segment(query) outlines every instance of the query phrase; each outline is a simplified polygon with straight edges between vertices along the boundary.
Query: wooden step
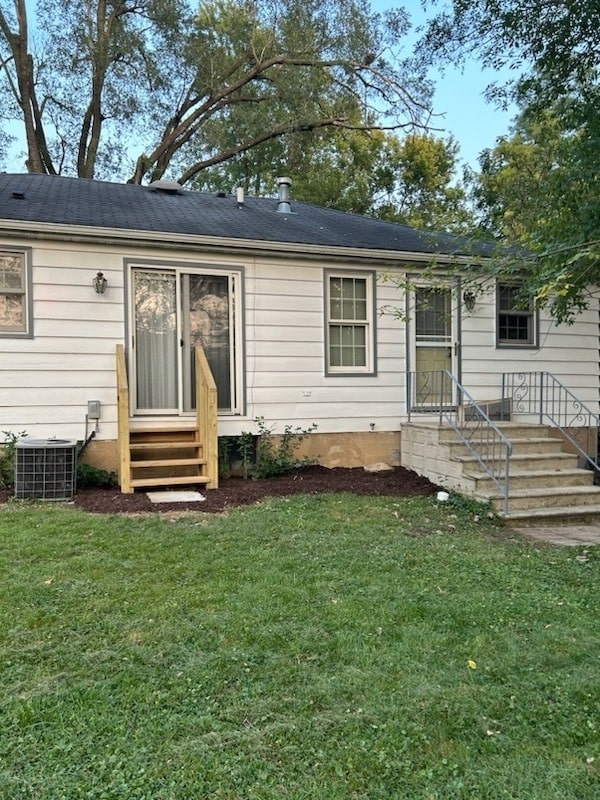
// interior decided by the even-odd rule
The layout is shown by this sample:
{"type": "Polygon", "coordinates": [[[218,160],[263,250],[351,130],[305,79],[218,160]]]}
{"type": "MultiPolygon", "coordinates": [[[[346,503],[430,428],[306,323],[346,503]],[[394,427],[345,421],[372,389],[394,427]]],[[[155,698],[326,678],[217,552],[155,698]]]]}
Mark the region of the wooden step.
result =
{"type": "Polygon", "coordinates": [[[131,480],[131,486],[135,488],[139,487],[158,486],[185,485],[208,484],[210,479],[206,476],[176,476],[172,477],[159,477],[137,478],[131,480]]]}
{"type": "Polygon", "coordinates": [[[207,463],[205,458],[182,458],[180,459],[164,459],[142,460],[132,460],[130,463],[132,469],[158,467],[191,466],[202,465],[207,463]]]}
{"type": "Polygon", "coordinates": [[[185,424],[180,423],[168,425],[163,422],[155,424],[139,423],[132,422],[130,425],[130,434],[145,433],[151,433],[166,434],[181,432],[197,431],[197,427],[193,423],[185,424]]]}
{"type": "Polygon", "coordinates": [[[202,448],[202,443],[196,440],[194,441],[183,441],[155,442],[133,443],[130,444],[130,451],[156,450],[172,450],[181,449],[202,448]]]}

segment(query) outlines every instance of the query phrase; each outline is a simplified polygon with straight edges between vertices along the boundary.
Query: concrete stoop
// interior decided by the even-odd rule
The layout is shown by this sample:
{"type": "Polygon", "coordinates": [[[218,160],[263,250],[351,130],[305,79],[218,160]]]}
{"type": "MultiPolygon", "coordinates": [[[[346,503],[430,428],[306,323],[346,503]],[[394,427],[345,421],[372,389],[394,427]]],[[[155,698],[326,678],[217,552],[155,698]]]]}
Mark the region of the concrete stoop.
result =
{"type": "MultiPolygon", "coordinates": [[[[512,445],[510,464],[508,511],[504,513],[504,497],[494,482],[454,431],[450,428],[429,423],[411,422],[402,427],[402,465],[447,489],[490,504],[497,514],[513,526],[531,526],[600,523],[600,487],[594,485],[594,473],[590,470],[577,468],[577,455],[565,452],[559,433],[548,426],[499,423],[498,427],[512,445]]],[[[499,460],[497,467],[498,474],[504,477],[504,464],[499,460]]]]}

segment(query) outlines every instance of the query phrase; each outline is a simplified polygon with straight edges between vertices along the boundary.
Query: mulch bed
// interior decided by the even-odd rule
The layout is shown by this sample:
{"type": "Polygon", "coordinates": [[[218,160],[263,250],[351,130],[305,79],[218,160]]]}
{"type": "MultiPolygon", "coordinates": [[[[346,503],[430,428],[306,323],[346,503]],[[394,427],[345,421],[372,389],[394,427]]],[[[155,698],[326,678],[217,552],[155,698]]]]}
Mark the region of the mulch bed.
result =
{"type": "MultiPolygon", "coordinates": [[[[352,469],[311,466],[290,474],[274,478],[254,480],[231,477],[221,481],[218,490],[200,490],[206,498],[205,502],[152,504],[144,491],[139,490],[132,494],[122,494],[118,488],[82,488],[77,490],[73,503],[76,507],[88,512],[99,513],[160,513],[191,510],[209,513],[221,513],[231,508],[254,504],[268,497],[339,492],[344,492],[361,495],[402,497],[433,494],[439,488],[415,473],[398,466],[391,471],[371,473],[359,468],[352,469]]],[[[0,490],[0,503],[7,502],[13,494],[11,490],[0,490]]]]}

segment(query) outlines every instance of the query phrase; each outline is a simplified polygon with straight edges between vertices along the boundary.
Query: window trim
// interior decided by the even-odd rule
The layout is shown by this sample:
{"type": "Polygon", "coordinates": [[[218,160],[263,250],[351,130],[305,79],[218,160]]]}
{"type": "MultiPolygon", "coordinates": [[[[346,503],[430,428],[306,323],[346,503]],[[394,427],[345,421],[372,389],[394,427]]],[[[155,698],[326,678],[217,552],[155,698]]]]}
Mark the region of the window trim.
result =
{"type": "Polygon", "coordinates": [[[24,299],[24,324],[22,329],[11,329],[4,327],[0,320],[0,338],[33,338],[33,306],[32,283],[32,267],[31,248],[23,247],[15,248],[4,246],[0,246],[0,255],[21,256],[22,258],[24,276],[22,292],[11,291],[0,288],[0,295],[16,294],[19,293],[23,295],[24,299]]]}
{"type": "Polygon", "coordinates": [[[372,270],[325,269],[323,278],[324,282],[323,298],[324,302],[324,339],[325,345],[324,356],[325,368],[324,373],[326,377],[368,377],[377,376],[376,355],[376,272],[372,270]],[[365,280],[366,294],[366,319],[364,323],[366,346],[366,365],[359,367],[336,367],[331,365],[330,334],[330,326],[334,324],[330,316],[330,290],[332,278],[356,278],[365,280]]]}
{"type": "Polygon", "coordinates": [[[532,298],[530,301],[529,310],[509,310],[500,308],[500,293],[503,287],[514,288],[518,288],[522,285],[517,282],[501,281],[496,282],[495,303],[496,349],[539,349],[539,312],[534,306],[532,298]],[[500,339],[500,314],[516,316],[528,317],[531,330],[527,341],[511,340],[500,339]]]}

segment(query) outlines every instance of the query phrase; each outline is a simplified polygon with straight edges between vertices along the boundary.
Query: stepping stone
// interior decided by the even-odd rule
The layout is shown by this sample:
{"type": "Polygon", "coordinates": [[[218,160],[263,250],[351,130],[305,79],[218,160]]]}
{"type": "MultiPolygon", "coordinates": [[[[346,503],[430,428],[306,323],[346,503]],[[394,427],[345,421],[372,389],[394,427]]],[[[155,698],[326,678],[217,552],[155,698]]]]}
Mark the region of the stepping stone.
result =
{"type": "Polygon", "coordinates": [[[198,492],[192,491],[164,491],[160,492],[146,492],[147,496],[152,503],[178,503],[201,502],[205,500],[205,496],[198,492]]]}

